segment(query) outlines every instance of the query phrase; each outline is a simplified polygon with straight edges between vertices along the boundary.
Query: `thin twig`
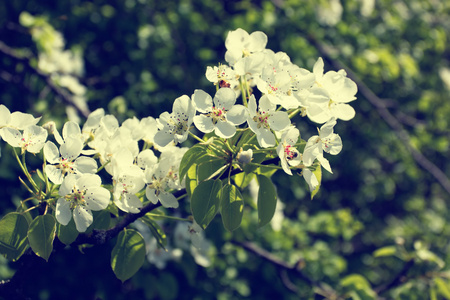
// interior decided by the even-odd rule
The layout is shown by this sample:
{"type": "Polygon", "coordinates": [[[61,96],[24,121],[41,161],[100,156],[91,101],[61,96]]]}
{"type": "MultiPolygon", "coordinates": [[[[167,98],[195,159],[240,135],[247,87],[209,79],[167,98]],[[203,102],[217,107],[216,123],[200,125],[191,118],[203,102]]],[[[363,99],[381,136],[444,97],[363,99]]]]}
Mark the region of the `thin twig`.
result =
{"type": "Polygon", "coordinates": [[[78,112],[86,118],[89,116],[90,112],[88,108],[82,107],[74,101],[71,94],[64,89],[55,84],[49,75],[31,66],[30,61],[32,59],[32,55],[28,51],[24,51],[24,53],[20,53],[16,50],[8,46],[0,40],[0,52],[19,62],[23,62],[26,68],[37,75],[46,82],[47,86],[50,87],[53,92],[61,98],[63,102],[70,106],[74,107],[78,112]]]}
{"type": "Polygon", "coordinates": [[[404,129],[402,124],[392,115],[383,101],[350,69],[342,63],[333,57],[330,53],[313,35],[310,34],[305,37],[319,52],[323,58],[329,62],[335,69],[343,69],[347,72],[347,76],[357,84],[359,93],[365,97],[377,110],[382,119],[391,127],[396,135],[403,143],[412,156],[416,163],[433,176],[446,191],[450,194],[450,181],[443,171],[437,167],[434,163],[429,160],[419,151],[413,147],[408,132],[404,129]]]}

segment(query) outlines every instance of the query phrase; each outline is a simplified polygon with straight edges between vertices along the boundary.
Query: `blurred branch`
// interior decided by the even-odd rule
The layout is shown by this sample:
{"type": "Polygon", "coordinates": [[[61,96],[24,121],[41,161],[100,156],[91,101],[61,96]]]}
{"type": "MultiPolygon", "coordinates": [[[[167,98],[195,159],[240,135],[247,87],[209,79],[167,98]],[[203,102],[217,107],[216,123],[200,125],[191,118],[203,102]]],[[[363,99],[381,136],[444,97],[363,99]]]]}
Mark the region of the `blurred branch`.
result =
{"type": "Polygon", "coordinates": [[[407,262],[399,273],[388,283],[380,286],[374,289],[374,290],[377,294],[381,294],[406,282],[408,278],[406,276],[408,272],[412,267],[415,263],[414,259],[412,259],[407,262]]]}
{"type": "Polygon", "coordinates": [[[429,160],[418,150],[412,146],[409,134],[404,128],[397,118],[392,115],[383,101],[349,68],[335,58],[333,58],[329,51],[312,35],[308,33],[305,37],[319,52],[323,58],[329,62],[335,69],[343,69],[347,72],[347,76],[357,84],[359,93],[365,97],[377,110],[382,119],[388,124],[397,136],[403,143],[412,156],[416,163],[433,176],[446,191],[450,194],[450,181],[443,171],[437,167],[434,163],[429,160]]]}
{"type": "Polygon", "coordinates": [[[292,273],[313,288],[315,293],[326,297],[326,299],[341,299],[335,291],[325,287],[320,283],[306,276],[301,270],[305,261],[300,260],[293,265],[291,265],[275,256],[269,252],[250,242],[230,241],[234,244],[243,248],[249,252],[254,254],[274,265],[280,272],[281,279],[284,285],[291,291],[298,294],[299,289],[292,283],[287,275],[288,272],[292,273]]]}
{"type": "Polygon", "coordinates": [[[29,71],[38,75],[41,79],[45,81],[47,85],[55,94],[61,98],[63,102],[70,106],[74,107],[78,112],[86,118],[88,117],[90,113],[89,109],[79,106],[73,99],[71,94],[64,89],[55,84],[49,75],[44,73],[38,69],[33,67],[30,62],[33,57],[29,52],[20,53],[20,52],[8,46],[1,41],[0,42],[0,52],[8,56],[18,62],[23,62],[25,66],[29,71]]]}

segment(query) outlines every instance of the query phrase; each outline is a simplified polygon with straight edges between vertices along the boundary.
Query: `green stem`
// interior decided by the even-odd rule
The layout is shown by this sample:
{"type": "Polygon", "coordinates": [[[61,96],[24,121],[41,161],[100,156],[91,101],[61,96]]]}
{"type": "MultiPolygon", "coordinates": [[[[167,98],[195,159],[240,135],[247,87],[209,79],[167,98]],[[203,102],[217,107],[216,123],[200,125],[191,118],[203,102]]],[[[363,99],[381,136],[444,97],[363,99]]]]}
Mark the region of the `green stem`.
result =
{"type": "Polygon", "coordinates": [[[189,135],[201,143],[204,143],[205,141],[196,135],[189,131],[188,130],[189,135]]]}
{"type": "MultiPolygon", "coordinates": [[[[17,161],[23,172],[37,193],[39,190],[36,184],[32,178],[26,167],[25,157],[25,153],[22,154],[22,162],[19,158],[17,153],[15,149],[13,147],[13,151],[17,161]]],[[[31,193],[33,193],[32,191],[31,193]]]]}
{"type": "Polygon", "coordinates": [[[289,118],[291,119],[299,113],[301,112],[301,109],[297,109],[293,110],[293,111],[289,113],[289,118]]]}

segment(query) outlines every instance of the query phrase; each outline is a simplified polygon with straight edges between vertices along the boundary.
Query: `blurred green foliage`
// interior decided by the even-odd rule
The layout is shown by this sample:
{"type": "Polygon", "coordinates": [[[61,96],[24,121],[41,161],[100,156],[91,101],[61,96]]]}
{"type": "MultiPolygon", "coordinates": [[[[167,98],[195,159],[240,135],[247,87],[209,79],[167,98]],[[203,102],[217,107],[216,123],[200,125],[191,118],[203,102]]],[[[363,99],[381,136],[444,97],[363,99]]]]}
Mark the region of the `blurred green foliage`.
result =
{"type": "MultiPolygon", "coordinates": [[[[111,245],[83,249],[84,255],[72,248],[51,257],[48,263],[42,263],[27,291],[32,299],[63,299],[69,291],[73,299],[240,299],[321,299],[308,281],[295,274],[284,274],[272,263],[244,249],[234,242],[250,241],[291,265],[296,265],[311,280],[322,283],[323,290],[331,288],[346,299],[374,299],[376,292],[389,299],[449,299],[450,230],[448,209],[449,195],[428,172],[419,167],[408,150],[367,99],[359,95],[353,105],[358,114],[352,122],[339,122],[336,128],[345,145],[339,156],[329,158],[335,174],[325,174],[321,190],[312,202],[306,185],[300,177],[277,173],[273,176],[285,218],[274,219],[271,224],[258,230],[256,210],[247,189],[244,194],[246,204],[241,228],[232,233],[224,231],[219,218],[215,218],[205,233],[214,245],[211,265],[206,268],[198,266],[190,255],[185,254],[177,261],[171,261],[161,270],[148,263],[131,279],[122,285],[109,267],[111,245]],[[409,266],[404,282],[394,282],[405,266],[409,266]],[[384,288],[394,281],[393,287],[384,288]]],[[[307,41],[308,34],[320,41],[333,56],[353,70],[372,91],[382,99],[390,111],[411,136],[411,144],[445,173],[450,174],[449,154],[450,76],[450,2],[430,0],[359,0],[327,1],[262,0],[258,1],[158,1],[154,0],[86,1],[3,1],[0,5],[0,41],[14,49],[37,54],[37,49],[27,29],[19,25],[19,13],[26,11],[33,15],[43,15],[54,28],[63,34],[67,47],[82,53],[86,69],[80,81],[88,87],[88,105],[91,110],[102,107],[122,121],[129,117],[157,116],[165,110],[170,110],[174,99],[184,94],[191,95],[195,89],[214,90],[204,76],[206,68],[224,61],[224,41],[228,31],[241,27],[249,32],[261,30],[269,36],[269,49],[286,52],[296,64],[310,70],[320,53],[307,41]]],[[[64,104],[26,64],[2,54],[0,58],[0,80],[1,100],[12,112],[18,110],[43,116],[44,121],[52,119],[61,125],[65,120],[64,104]]],[[[3,142],[0,163],[1,215],[14,210],[19,200],[26,197],[17,180],[20,173],[3,142]]],[[[0,279],[9,278],[17,265],[0,258],[0,279]]],[[[302,124],[307,119],[294,119],[304,138],[310,136],[302,124]]],[[[164,225],[168,236],[173,231],[172,222],[164,225]]]]}

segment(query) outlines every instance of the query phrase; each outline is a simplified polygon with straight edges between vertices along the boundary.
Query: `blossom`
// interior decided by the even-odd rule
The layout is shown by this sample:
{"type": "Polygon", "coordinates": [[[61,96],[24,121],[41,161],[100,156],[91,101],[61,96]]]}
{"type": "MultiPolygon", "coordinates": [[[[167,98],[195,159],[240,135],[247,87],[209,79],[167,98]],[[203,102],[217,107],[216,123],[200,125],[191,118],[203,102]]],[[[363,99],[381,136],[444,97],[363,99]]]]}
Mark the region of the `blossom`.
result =
{"type": "Polygon", "coordinates": [[[47,141],[44,147],[44,155],[46,159],[50,164],[46,165],[44,170],[50,180],[56,184],[61,184],[65,175],[68,174],[82,174],[86,173],[93,174],[97,171],[97,162],[92,158],[83,156],[79,156],[83,146],[80,140],[75,138],[67,138],[65,142],[61,145],[59,149],[57,147],[53,142],[47,141]]]}
{"type": "Polygon", "coordinates": [[[161,163],[153,168],[146,169],[145,174],[145,182],[147,183],[146,192],[146,196],[151,202],[155,204],[159,201],[165,207],[178,208],[179,204],[175,196],[170,192],[169,179],[169,175],[170,165],[166,163],[164,164],[161,163]]]}
{"type": "Polygon", "coordinates": [[[10,127],[19,130],[23,130],[28,127],[32,125],[36,125],[41,118],[34,118],[31,114],[27,114],[20,112],[15,112],[11,113],[5,105],[1,104],[0,107],[0,136],[1,134],[1,128],[6,127],[10,127]]]}
{"type": "Polygon", "coordinates": [[[255,96],[253,94],[249,100],[248,106],[249,110],[249,114],[247,120],[247,122],[251,130],[256,134],[259,145],[265,148],[275,146],[275,137],[271,130],[282,131],[290,125],[290,120],[288,115],[286,112],[276,111],[276,106],[271,102],[267,96],[261,97],[258,108],[257,109],[255,96]]]}
{"type": "Polygon", "coordinates": [[[85,232],[88,227],[92,224],[93,220],[92,210],[96,211],[105,209],[108,206],[110,198],[110,192],[101,186],[101,179],[98,175],[90,174],[77,175],[71,174],[65,177],[60,187],[59,192],[60,197],[56,204],[56,219],[63,225],[67,225],[73,216],[78,232],[85,232]]]}
{"type": "Polygon", "coordinates": [[[118,208],[125,212],[138,213],[143,205],[141,201],[137,196],[136,193],[140,192],[145,186],[144,179],[144,174],[141,168],[135,165],[131,165],[127,167],[123,166],[120,170],[115,171],[119,174],[114,177],[114,189],[113,194],[114,202],[118,208]]]}
{"type": "Polygon", "coordinates": [[[183,142],[187,139],[188,133],[189,128],[192,123],[192,120],[195,114],[195,109],[189,97],[184,95],[175,100],[173,106],[173,110],[171,114],[167,112],[162,113],[157,121],[159,131],[155,134],[154,141],[156,145],[163,147],[167,145],[173,140],[176,144],[183,142]]]}
{"type": "Polygon", "coordinates": [[[195,90],[192,98],[197,111],[204,113],[196,116],[193,119],[195,126],[201,131],[205,133],[211,132],[214,130],[216,135],[223,138],[230,138],[236,133],[236,126],[241,124],[246,121],[247,109],[242,105],[234,105],[236,101],[236,94],[231,88],[221,88],[216,93],[213,100],[210,95],[201,90],[195,90]]]}
{"type": "Polygon", "coordinates": [[[235,71],[230,67],[226,65],[222,65],[212,67],[208,66],[205,75],[207,79],[215,85],[219,85],[219,87],[228,87],[233,88],[237,86],[238,82],[237,77],[235,71]]]}
{"type": "Polygon", "coordinates": [[[257,31],[249,34],[244,30],[240,28],[229,32],[225,42],[225,44],[227,51],[225,55],[225,59],[230,65],[234,65],[238,60],[244,56],[249,56],[251,53],[263,51],[264,50],[268,40],[266,34],[260,31],[257,31]]]}
{"type": "Polygon", "coordinates": [[[287,174],[292,175],[292,171],[290,170],[289,165],[296,166],[300,164],[301,160],[301,156],[299,152],[295,147],[296,142],[297,143],[300,133],[298,129],[294,127],[290,127],[289,129],[285,130],[282,134],[280,143],[277,147],[276,151],[280,159],[281,165],[283,169],[287,174]]]}
{"type": "Polygon", "coordinates": [[[19,130],[9,127],[4,127],[2,130],[2,138],[9,144],[13,147],[18,147],[22,149],[22,154],[26,151],[33,153],[39,153],[43,147],[45,142],[47,138],[48,132],[44,128],[34,125],[25,128],[22,134],[19,130]]]}
{"type": "Polygon", "coordinates": [[[342,147],[342,140],[338,134],[333,133],[333,128],[336,123],[336,119],[333,117],[321,127],[319,131],[319,135],[316,135],[309,138],[304,151],[303,157],[303,161],[306,166],[311,166],[316,158],[326,170],[332,173],[330,165],[327,159],[323,157],[323,151],[324,151],[333,155],[337,155],[341,151],[342,147]]]}
{"type": "Polygon", "coordinates": [[[343,69],[337,72],[333,71],[330,71],[324,74],[324,64],[322,58],[319,58],[315,64],[313,70],[315,76],[316,84],[311,90],[312,95],[318,95],[326,97],[320,97],[321,101],[311,101],[309,106],[308,104],[306,108],[306,112],[311,121],[318,123],[324,123],[333,117],[346,121],[352,119],[355,115],[355,110],[347,103],[356,99],[355,95],[357,91],[357,85],[350,79],[346,77],[346,73],[343,69]]]}

